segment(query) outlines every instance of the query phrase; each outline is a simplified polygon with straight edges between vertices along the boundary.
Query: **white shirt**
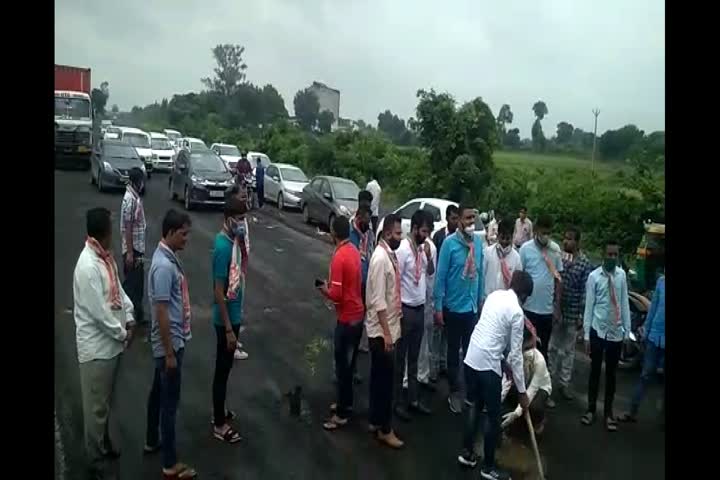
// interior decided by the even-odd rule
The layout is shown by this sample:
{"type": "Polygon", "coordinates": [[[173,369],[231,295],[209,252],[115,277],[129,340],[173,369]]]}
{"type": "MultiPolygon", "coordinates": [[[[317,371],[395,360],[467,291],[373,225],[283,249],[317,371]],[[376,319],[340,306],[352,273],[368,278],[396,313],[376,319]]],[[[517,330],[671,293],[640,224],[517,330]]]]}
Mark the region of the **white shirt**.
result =
{"type": "Polygon", "coordinates": [[[498,225],[497,221],[493,218],[488,224],[486,230],[486,234],[485,241],[488,246],[497,243],[498,225]]]}
{"type": "MultiPolygon", "coordinates": [[[[485,248],[483,259],[484,285],[484,291],[485,297],[496,290],[509,288],[505,284],[502,272],[501,260],[497,251],[497,244],[485,248]]],[[[522,270],[522,264],[520,254],[510,246],[510,253],[504,258],[511,276],[513,272],[522,270]]]]}
{"type": "MultiPolygon", "coordinates": [[[[549,397],[552,393],[552,383],[545,359],[540,351],[535,348],[523,352],[524,371],[526,383],[526,392],[531,402],[539,390],[545,390],[549,397]]],[[[503,402],[506,396],[513,384],[514,383],[504,374],[502,384],[501,398],[503,402]]]]}
{"type": "Polygon", "coordinates": [[[488,296],[484,304],[481,315],[472,333],[464,363],[477,371],[493,371],[502,378],[501,361],[504,353],[509,345],[510,351],[507,360],[513,374],[514,381],[519,393],[525,392],[525,383],[523,366],[522,345],[524,322],[524,314],[518,300],[517,296],[513,290],[497,290],[488,296]]]}
{"type": "Polygon", "coordinates": [[[379,216],[379,207],[381,195],[382,190],[377,180],[373,179],[367,184],[366,189],[368,191],[372,194],[371,211],[372,216],[379,216]]]}
{"type": "Polygon", "coordinates": [[[426,283],[426,273],[428,265],[427,257],[424,251],[424,245],[418,246],[420,269],[420,275],[418,283],[415,283],[416,261],[416,256],[413,252],[410,240],[406,238],[402,240],[399,247],[396,252],[401,279],[401,299],[403,304],[413,307],[418,307],[425,303],[427,291],[426,283]]]}
{"type": "Polygon", "coordinates": [[[366,288],[366,330],[368,338],[383,337],[383,330],[377,312],[385,309],[387,317],[388,325],[393,343],[397,342],[401,335],[400,320],[402,314],[396,289],[395,271],[391,260],[388,254],[382,246],[378,246],[373,252],[369,266],[366,288]]]}
{"type": "Polygon", "coordinates": [[[74,318],[76,325],[76,340],[79,364],[98,359],[111,359],[123,352],[123,343],[127,336],[125,324],[133,321],[133,304],[124,291],[122,285],[118,285],[123,305],[122,310],[112,310],[109,300],[110,283],[104,262],[93,250],[86,245],[78,259],[74,272],[73,286],[74,306],[74,318]]]}

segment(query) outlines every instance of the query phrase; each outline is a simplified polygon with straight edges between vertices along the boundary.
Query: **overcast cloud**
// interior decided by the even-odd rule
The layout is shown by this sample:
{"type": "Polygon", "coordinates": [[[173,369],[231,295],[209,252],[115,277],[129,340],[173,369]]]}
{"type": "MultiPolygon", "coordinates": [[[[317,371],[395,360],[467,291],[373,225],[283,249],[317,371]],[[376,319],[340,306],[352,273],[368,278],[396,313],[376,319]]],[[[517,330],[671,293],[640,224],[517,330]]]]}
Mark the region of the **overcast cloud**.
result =
{"type": "Polygon", "coordinates": [[[377,113],[389,109],[406,119],[415,114],[416,90],[430,87],[453,94],[461,102],[481,95],[496,115],[502,103],[510,104],[522,137],[529,137],[533,103],[540,98],[547,103],[550,112],[543,123],[548,137],[560,120],[587,130],[592,130],[592,107],[600,107],[599,132],[633,122],[646,131],[665,129],[665,9],[663,1],[653,0],[149,0],[55,0],[55,62],[91,68],[94,86],[107,79],[110,84],[110,102],[124,110],[182,93],[203,89],[199,78],[210,75],[214,64],[210,50],[217,43],[238,43],[245,46],[248,80],[257,84],[273,83],[280,92],[291,115],[293,94],[317,79],[341,91],[340,116],[377,124],[377,113]]]}

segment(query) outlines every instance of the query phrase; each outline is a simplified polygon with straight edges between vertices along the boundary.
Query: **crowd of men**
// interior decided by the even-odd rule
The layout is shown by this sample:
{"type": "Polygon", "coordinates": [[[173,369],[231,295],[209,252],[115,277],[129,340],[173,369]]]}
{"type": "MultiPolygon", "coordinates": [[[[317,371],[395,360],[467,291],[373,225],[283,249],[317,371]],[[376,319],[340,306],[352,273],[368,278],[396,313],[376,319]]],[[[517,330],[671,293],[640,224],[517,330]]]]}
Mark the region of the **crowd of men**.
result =
{"type": "MultiPolygon", "coordinates": [[[[335,305],[334,362],[337,392],[323,427],[330,432],[343,428],[353,416],[357,363],[363,344],[369,352],[369,431],[383,444],[399,450],[404,444],[393,428],[394,416],[403,421],[432,414],[426,397],[436,391],[440,375],[448,378],[450,412],[465,415],[458,463],[473,468],[479,462],[473,447],[481,425],[481,412],[488,417],[480,477],[488,479],[510,478],[495,462],[495,452],[503,430],[523,429],[520,418],[528,411],[537,435],[545,429],[545,407],[554,408],[552,377],[563,400],[575,398],[570,388],[577,332],[580,328],[592,363],[588,386],[588,409],[580,421],[587,426],[595,422],[600,370],[605,362],[604,427],[610,432],[618,429],[613,407],[615,379],[621,345],[631,332],[626,272],[618,267],[619,249],[616,241],[606,241],[603,264],[594,269],[580,248],[580,230],[567,228],[561,247],[550,239],[553,219],[541,214],[533,227],[524,208],[514,224],[502,218],[485,241],[475,232],[476,210],[466,205],[447,207],[447,226],[430,237],[434,229],[434,216],[422,209],[412,215],[410,233],[403,239],[400,216],[386,215],[381,233],[377,231],[379,184],[359,193],[359,206],[352,218],[336,217],[330,229],[335,246],[326,279],[316,279],[317,291],[335,305]]],[[[84,436],[91,471],[96,478],[103,478],[105,460],[120,455],[109,434],[108,425],[119,358],[132,341],[136,323],[145,321],[142,309],[144,287],[145,217],[141,195],[144,178],[140,170],[133,170],[120,210],[124,280],[122,284],[112,252],[112,216],[109,210],[96,207],[87,212],[87,240],[73,273],[74,311],[84,415],[84,436]]],[[[177,253],[185,248],[191,226],[189,215],[170,209],[162,220],[162,238],[153,253],[147,284],[151,320],[149,337],[154,361],[153,381],[147,402],[146,454],[161,452],[162,474],[167,479],[196,478],[195,470],[177,459],[175,428],[186,342],[191,338],[191,308],[187,278],[177,253]]],[[[226,407],[227,381],[237,355],[250,253],[247,203],[239,194],[228,196],[212,253],[213,302],[212,321],[217,336],[215,369],[212,381],[212,435],[220,441],[233,444],[243,439],[233,425],[235,413],[226,407]]],[[[618,419],[634,423],[646,388],[664,354],[664,276],[659,282],[647,320],[648,344],[642,375],[628,412],[618,419]]]]}

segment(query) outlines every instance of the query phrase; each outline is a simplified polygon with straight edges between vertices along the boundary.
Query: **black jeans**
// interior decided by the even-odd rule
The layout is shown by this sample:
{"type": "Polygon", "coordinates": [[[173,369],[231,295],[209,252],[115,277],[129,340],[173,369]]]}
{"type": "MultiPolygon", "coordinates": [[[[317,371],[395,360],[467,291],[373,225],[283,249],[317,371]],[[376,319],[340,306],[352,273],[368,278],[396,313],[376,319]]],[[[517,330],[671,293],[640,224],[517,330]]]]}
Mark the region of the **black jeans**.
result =
{"type": "Polygon", "coordinates": [[[371,222],[372,228],[374,233],[377,234],[377,229],[379,218],[378,216],[371,216],[371,222]]]}
{"type": "Polygon", "coordinates": [[[460,391],[460,373],[459,369],[460,359],[459,351],[462,344],[463,358],[467,352],[471,335],[478,318],[477,314],[473,312],[457,313],[444,310],[443,317],[446,326],[447,336],[447,360],[448,380],[451,394],[460,391]]]}
{"type": "Polygon", "coordinates": [[[552,329],[553,321],[553,315],[551,314],[543,315],[545,314],[539,314],[528,311],[524,311],[525,316],[528,318],[535,328],[539,339],[541,343],[538,347],[538,349],[542,354],[548,363],[549,362],[548,351],[552,329]]]}
{"type": "Polygon", "coordinates": [[[411,307],[404,304],[402,306],[401,331],[401,337],[397,343],[396,354],[395,385],[395,402],[400,404],[402,397],[401,393],[405,371],[405,365],[407,360],[408,392],[408,403],[412,403],[418,401],[418,382],[417,378],[418,360],[424,329],[424,304],[417,307],[411,307]]]}
{"type": "Polygon", "coordinates": [[[465,379],[467,391],[467,401],[472,405],[466,405],[464,410],[465,423],[463,438],[463,447],[472,453],[474,444],[480,429],[483,407],[487,408],[488,427],[485,433],[484,444],[484,465],[488,467],[495,467],[495,452],[501,430],[501,377],[491,370],[477,371],[465,364],[465,379]]]}
{"type": "Polygon", "coordinates": [[[353,377],[357,356],[359,343],[364,329],[363,319],[361,318],[349,324],[337,323],[335,328],[334,337],[334,346],[335,364],[337,383],[337,416],[341,418],[348,418],[352,409],[353,403],[353,377]]]}
{"type": "Polygon", "coordinates": [[[387,434],[392,430],[391,422],[392,416],[394,364],[395,351],[385,352],[384,341],[383,337],[368,338],[371,360],[370,376],[369,415],[369,423],[378,427],[382,433],[387,434]]]}
{"type": "MultiPolygon", "coordinates": [[[[226,423],[226,415],[225,406],[227,390],[227,383],[229,375],[233,365],[235,347],[229,351],[227,345],[225,327],[215,325],[216,337],[217,337],[216,348],[216,356],[215,369],[212,386],[214,426],[221,427],[226,423]]],[[[240,324],[231,326],[236,338],[239,333],[240,324]]]]}
{"type": "Polygon", "coordinates": [[[257,198],[258,206],[261,207],[263,206],[264,202],[264,188],[257,187],[257,198]]]}
{"type": "Polygon", "coordinates": [[[123,289],[133,303],[135,320],[139,323],[144,323],[143,310],[144,284],[144,274],[143,253],[134,250],[134,262],[132,267],[128,268],[125,264],[123,258],[124,280],[122,285],[123,289]]]}
{"type": "Polygon", "coordinates": [[[165,368],[165,357],[154,358],[155,366],[153,383],[148,400],[146,442],[147,446],[156,446],[162,442],[162,466],[167,469],[172,468],[177,462],[177,457],[175,436],[176,418],[177,409],[180,398],[182,364],[184,348],[175,352],[178,367],[170,373],[165,368]]]}
{"type": "Polygon", "coordinates": [[[591,369],[588,390],[588,412],[595,413],[602,367],[603,357],[605,361],[605,389],[604,414],[605,418],[613,416],[613,404],[616,387],[616,373],[622,346],[622,341],[611,341],[598,337],[596,329],[591,329],[590,334],[590,345],[591,369]]]}

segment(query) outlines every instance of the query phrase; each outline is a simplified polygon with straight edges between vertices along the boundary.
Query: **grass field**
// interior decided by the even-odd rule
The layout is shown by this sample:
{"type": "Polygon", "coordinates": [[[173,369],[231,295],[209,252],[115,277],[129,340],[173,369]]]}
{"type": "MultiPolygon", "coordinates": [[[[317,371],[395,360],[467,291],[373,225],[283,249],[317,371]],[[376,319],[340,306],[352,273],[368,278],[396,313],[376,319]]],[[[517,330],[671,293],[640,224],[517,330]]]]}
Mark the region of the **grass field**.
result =
{"type": "MultiPolygon", "coordinates": [[[[526,168],[531,167],[547,169],[580,170],[590,170],[592,166],[592,160],[564,155],[542,154],[532,152],[520,151],[496,151],[493,157],[496,166],[500,168],[510,168],[515,167],[526,168]]],[[[596,161],[595,164],[596,171],[600,174],[611,174],[619,170],[622,170],[628,167],[621,164],[596,161]]]]}

